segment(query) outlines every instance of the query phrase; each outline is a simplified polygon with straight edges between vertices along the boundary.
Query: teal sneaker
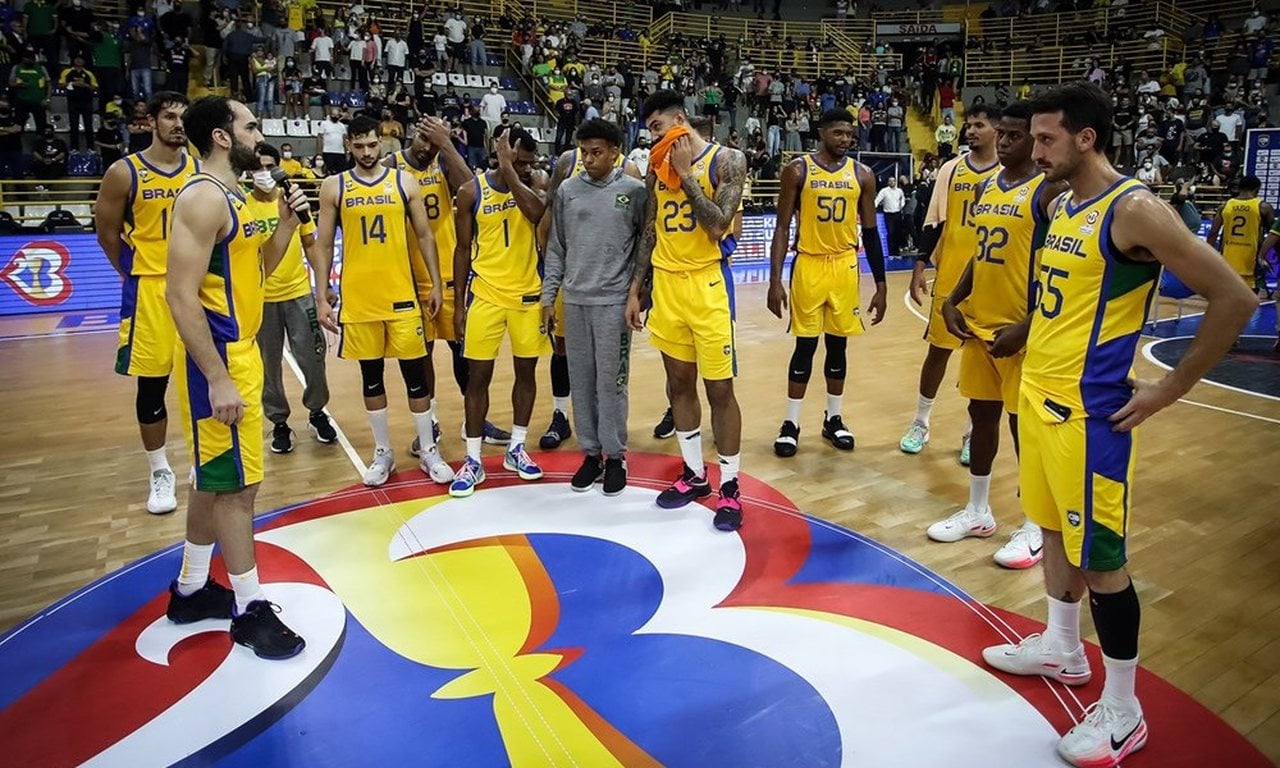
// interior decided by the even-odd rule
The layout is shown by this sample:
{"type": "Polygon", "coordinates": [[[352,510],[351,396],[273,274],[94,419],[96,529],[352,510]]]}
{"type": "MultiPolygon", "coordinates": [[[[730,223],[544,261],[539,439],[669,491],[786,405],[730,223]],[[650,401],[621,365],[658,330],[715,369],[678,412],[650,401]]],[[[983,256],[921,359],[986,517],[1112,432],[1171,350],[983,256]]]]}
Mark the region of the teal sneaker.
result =
{"type": "Polygon", "coordinates": [[[967,432],[963,436],[962,441],[962,445],[959,456],[959,461],[962,466],[970,466],[970,454],[971,434],[967,432]]]}
{"type": "Polygon", "coordinates": [[[904,452],[910,454],[916,454],[920,453],[929,441],[929,427],[917,421],[913,422],[900,442],[900,449],[904,452]]]}

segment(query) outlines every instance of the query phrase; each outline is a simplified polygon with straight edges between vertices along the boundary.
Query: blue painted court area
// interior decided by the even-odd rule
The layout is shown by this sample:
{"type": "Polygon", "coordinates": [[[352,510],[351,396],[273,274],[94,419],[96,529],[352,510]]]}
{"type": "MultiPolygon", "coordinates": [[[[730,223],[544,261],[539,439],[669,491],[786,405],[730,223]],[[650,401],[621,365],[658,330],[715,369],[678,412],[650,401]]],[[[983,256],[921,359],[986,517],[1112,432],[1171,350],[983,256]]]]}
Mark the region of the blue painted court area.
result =
{"type": "MultiPolygon", "coordinates": [[[[1171,338],[1194,335],[1198,329],[1201,321],[1201,311],[1197,308],[1192,314],[1184,315],[1181,321],[1175,318],[1171,309],[1167,306],[1162,309],[1162,319],[1157,323],[1149,323],[1144,329],[1144,335],[1153,336],[1157,338],[1171,338]]],[[[1243,331],[1241,335],[1265,336],[1276,337],[1277,315],[1276,302],[1272,300],[1263,303],[1243,331]]]]}

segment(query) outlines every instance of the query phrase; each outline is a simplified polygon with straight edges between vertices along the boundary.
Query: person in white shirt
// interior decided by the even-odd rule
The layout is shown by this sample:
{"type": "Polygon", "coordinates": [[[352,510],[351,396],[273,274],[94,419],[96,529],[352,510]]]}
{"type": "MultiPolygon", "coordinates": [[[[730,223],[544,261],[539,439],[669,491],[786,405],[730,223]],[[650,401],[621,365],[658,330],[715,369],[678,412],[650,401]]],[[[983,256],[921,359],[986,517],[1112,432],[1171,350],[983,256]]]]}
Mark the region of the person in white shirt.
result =
{"type": "Polygon", "coordinates": [[[449,67],[451,72],[456,72],[458,65],[466,61],[467,57],[466,42],[467,24],[458,14],[444,23],[444,29],[448,44],[449,67]]]}
{"type": "Polygon", "coordinates": [[[316,137],[318,150],[323,157],[325,172],[331,175],[339,173],[346,169],[346,155],[345,140],[347,133],[347,125],[340,121],[340,111],[336,108],[329,108],[329,119],[323,122],[319,128],[316,137]]]}
{"type": "Polygon", "coordinates": [[[440,28],[433,37],[433,45],[436,53],[437,67],[442,70],[447,69],[449,61],[447,52],[448,44],[448,39],[444,32],[444,28],[440,28]]]}
{"type": "Polygon", "coordinates": [[[409,49],[406,41],[399,38],[395,32],[389,32],[384,47],[385,58],[389,82],[394,88],[394,85],[403,82],[403,75],[406,65],[409,49]]]}
{"type": "Polygon", "coordinates": [[[488,126],[489,134],[492,135],[496,127],[500,124],[502,115],[507,109],[507,103],[505,97],[501,94],[496,86],[491,86],[488,93],[481,98],[480,105],[482,118],[488,126]]]}
{"type": "Polygon", "coordinates": [[[1216,121],[1219,131],[1226,137],[1227,141],[1236,142],[1240,140],[1240,135],[1244,122],[1243,115],[1236,110],[1234,105],[1228,104],[1224,109],[1223,113],[1217,117],[1216,121]]]}
{"type": "Polygon", "coordinates": [[[1259,8],[1255,6],[1251,14],[1243,23],[1243,31],[1245,35],[1251,35],[1262,31],[1267,26],[1267,18],[1264,16],[1259,8]]]}
{"type": "Polygon", "coordinates": [[[627,156],[627,159],[636,166],[640,173],[641,177],[646,177],[649,165],[650,151],[647,139],[642,137],[637,139],[636,145],[627,156]]]}
{"type": "Polygon", "coordinates": [[[327,79],[333,77],[333,63],[332,58],[334,46],[334,40],[323,30],[311,43],[310,50],[312,57],[312,67],[314,74],[327,79]]]}
{"type": "Polygon", "coordinates": [[[1139,78],[1139,84],[1136,89],[1137,94],[1158,94],[1161,89],[1159,82],[1151,76],[1146,70],[1140,72],[1139,78]]]}
{"type": "Polygon", "coordinates": [[[900,250],[900,243],[902,211],[905,204],[905,194],[899,186],[896,176],[890,176],[887,186],[880,189],[875,198],[875,205],[881,209],[884,214],[890,255],[897,255],[900,250]]]}
{"type": "Polygon", "coordinates": [[[1160,170],[1154,167],[1153,161],[1150,157],[1143,161],[1141,166],[1136,172],[1135,177],[1139,181],[1150,186],[1162,183],[1160,170]]]}

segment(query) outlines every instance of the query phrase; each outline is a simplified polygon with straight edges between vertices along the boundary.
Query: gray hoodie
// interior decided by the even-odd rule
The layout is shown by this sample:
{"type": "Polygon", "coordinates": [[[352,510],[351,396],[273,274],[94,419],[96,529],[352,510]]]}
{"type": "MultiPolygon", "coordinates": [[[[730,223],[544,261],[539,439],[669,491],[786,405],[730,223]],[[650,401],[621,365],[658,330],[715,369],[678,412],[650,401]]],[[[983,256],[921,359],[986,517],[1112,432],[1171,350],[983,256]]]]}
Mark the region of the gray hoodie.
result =
{"type": "Polygon", "coordinates": [[[565,180],[557,190],[553,205],[553,214],[546,253],[542,286],[542,305],[551,306],[563,285],[565,303],[598,306],[625,303],[644,224],[646,196],[645,183],[616,169],[602,181],[594,181],[585,171],[565,180]]]}

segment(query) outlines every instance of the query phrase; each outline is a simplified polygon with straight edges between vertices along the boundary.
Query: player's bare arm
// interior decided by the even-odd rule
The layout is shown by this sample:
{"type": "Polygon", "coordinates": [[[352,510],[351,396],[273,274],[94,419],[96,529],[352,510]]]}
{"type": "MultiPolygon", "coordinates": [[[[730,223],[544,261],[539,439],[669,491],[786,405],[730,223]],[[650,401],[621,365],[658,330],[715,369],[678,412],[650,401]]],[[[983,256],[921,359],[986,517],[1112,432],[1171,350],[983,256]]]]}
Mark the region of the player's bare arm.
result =
{"type": "Polygon", "coordinates": [[[549,235],[556,193],[563,182],[571,173],[574,150],[567,150],[558,157],[551,175],[548,187],[546,210],[538,224],[536,232],[537,240],[539,247],[545,250],[549,235]]]}
{"type": "Polygon", "coordinates": [[[875,212],[876,182],[874,175],[868,166],[861,164],[855,164],[856,174],[861,189],[859,197],[861,232],[867,254],[868,263],[875,281],[876,289],[869,306],[873,326],[879,324],[884,318],[887,308],[887,285],[885,271],[885,256],[879,236],[875,212]]]}
{"type": "Polygon", "coordinates": [[[1132,381],[1133,395],[1127,404],[1109,418],[1117,431],[1129,431],[1188,392],[1230,348],[1258,305],[1257,297],[1221,256],[1182,225],[1172,208],[1149,192],[1141,190],[1122,199],[1117,205],[1111,234],[1116,247],[1129,259],[1146,262],[1159,261],[1208,303],[1199,328],[1189,347],[1175,368],[1159,381],[1132,381]]]}
{"type": "Polygon", "coordinates": [[[451,192],[455,195],[462,187],[476,177],[451,140],[447,124],[438,117],[427,116],[420,121],[418,130],[437,150],[451,192]]]}
{"type": "Polygon", "coordinates": [[[318,320],[323,327],[333,332],[338,332],[337,322],[330,297],[333,293],[329,280],[334,257],[335,239],[339,212],[337,208],[340,177],[331,176],[325,178],[321,185],[319,197],[319,214],[316,238],[316,261],[311,264],[315,272],[317,285],[316,298],[318,320]],[[326,290],[319,290],[322,280],[326,290]]]}
{"type": "Polygon", "coordinates": [[[1224,220],[1222,215],[1225,204],[1217,209],[1213,217],[1210,228],[1206,238],[1207,244],[1215,250],[1221,250],[1220,236],[1224,220]]]}
{"type": "Polygon", "coordinates": [[[804,158],[797,158],[788,163],[783,169],[780,179],[780,187],[777,205],[777,218],[771,244],[770,279],[767,300],[768,310],[779,318],[783,317],[782,311],[788,307],[788,300],[783,280],[783,274],[787,252],[792,244],[789,239],[790,225],[795,215],[804,174],[804,158]]]}
{"type": "Polygon", "coordinates": [[[420,187],[416,179],[404,173],[402,180],[408,202],[407,214],[432,283],[432,291],[426,302],[427,313],[434,318],[442,306],[442,282],[439,264],[439,257],[435,240],[426,211],[420,187]]]}
{"type": "Polygon", "coordinates": [[[657,214],[656,175],[651,171],[646,178],[647,195],[645,221],[636,254],[634,270],[626,308],[626,324],[634,331],[641,331],[644,326],[642,306],[642,296],[646,284],[650,278],[652,266],[652,255],[656,245],[657,233],[656,226],[657,214]]]}
{"type": "Polygon", "coordinates": [[[107,258],[116,271],[124,275],[120,260],[122,246],[121,235],[123,231],[124,213],[131,187],[131,176],[126,159],[121,159],[114,162],[104,175],[94,207],[94,217],[97,240],[107,258]]]}
{"type": "Polygon", "coordinates": [[[731,229],[742,198],[747,169],[745,157],[738,149],[721,148],[719,159],[719,182],[713,198],[706,196],[693,173],[691,144],[686,136],[676,141],[671,154],[671,161],[681,180],[681,187],[692,206],[696,221],[711,237],[718,239],[731,229]]]}
{"type": "Polygon", "coordinates": [[[290,185],[290,193],[277,195],[277,200],[279,221],[276,230],[262,248],[265,275],[269,275],[273,273],[285,256],[300,223],[297,212],[307,209],[308,205],[304,191],[299,186],[290,185]]]}
{"type": "Polygon", "coordinates": [[[479,181],[477,180],[472,183],[464,185],[459,191],[456,198],[455,229],[458,236],[453,256],[455,281],[459,281],[454,296],[455,305],[454,318],[455,337],[460,343],[463,339],[467,303],[465,282],[471,271],[471,260],[474,222],[473,209],[477,198],[479,181]]]}
{"type": "Polygon", "coordinates": [[[501,139],[495,143],[499,164],[499,174],[504,184],[511,192],[521,213],[531,222],[538,224],[546,211],[548,179],[544,172],[534,171],[530,185],[526,185],[515,169],[514,164],[517,152],[510,142],[501,139]]]}
{"type": "Polygon", "coordinates": [[[319,256],[318,238],[315,233],[304,234],[300,239],[303,250],[304,257],[316,276],[316,293],[324,293],[331,307],[337,300],[337,295],[324,277],[318,277],[322,274],[319,256]]]}

